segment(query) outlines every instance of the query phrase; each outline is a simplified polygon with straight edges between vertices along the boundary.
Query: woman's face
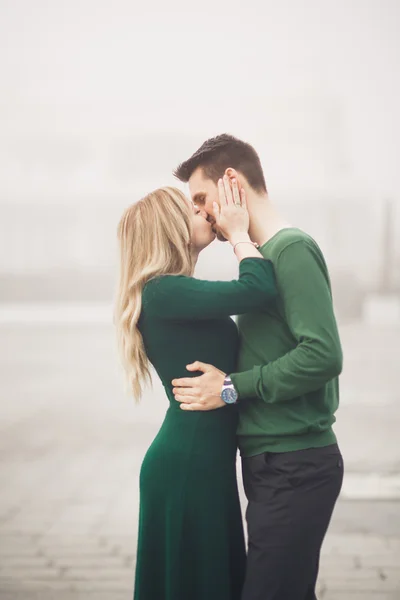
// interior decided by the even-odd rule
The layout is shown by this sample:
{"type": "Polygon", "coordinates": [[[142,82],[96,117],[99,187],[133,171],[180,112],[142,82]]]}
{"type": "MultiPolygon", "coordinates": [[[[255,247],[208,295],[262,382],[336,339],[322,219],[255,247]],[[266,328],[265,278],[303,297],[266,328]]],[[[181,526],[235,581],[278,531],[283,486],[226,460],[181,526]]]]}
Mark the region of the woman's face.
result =
{"type": "Polygon", "coordinates": [[[191,243],[192,247],[195,251],[199,252],[210,244],[215,239],[216,235],[212,229],[211,223],[208,222],[207,218],[208,216],[205,210],[199,208],[191,202],[190,203],[193,211],[192,224],[192,234],[191,243]]]}

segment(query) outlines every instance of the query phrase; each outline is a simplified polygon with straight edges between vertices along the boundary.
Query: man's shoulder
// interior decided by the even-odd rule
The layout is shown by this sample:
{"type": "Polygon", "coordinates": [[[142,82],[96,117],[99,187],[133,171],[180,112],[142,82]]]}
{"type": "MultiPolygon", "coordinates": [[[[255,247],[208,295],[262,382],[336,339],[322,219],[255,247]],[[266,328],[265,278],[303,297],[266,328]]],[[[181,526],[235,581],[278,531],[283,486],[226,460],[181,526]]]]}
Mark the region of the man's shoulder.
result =
{"type": "Polygon", "coordinates": [[[261,247],[261,251],[265,258],[278,258],[281,253],[287,248],[295,244],[305,245],[315,250],[320,253],[321,251],[317,243],[311,235],[301,229],[294,227],[289,227],[280,230],[269,240],[261,247]]]}

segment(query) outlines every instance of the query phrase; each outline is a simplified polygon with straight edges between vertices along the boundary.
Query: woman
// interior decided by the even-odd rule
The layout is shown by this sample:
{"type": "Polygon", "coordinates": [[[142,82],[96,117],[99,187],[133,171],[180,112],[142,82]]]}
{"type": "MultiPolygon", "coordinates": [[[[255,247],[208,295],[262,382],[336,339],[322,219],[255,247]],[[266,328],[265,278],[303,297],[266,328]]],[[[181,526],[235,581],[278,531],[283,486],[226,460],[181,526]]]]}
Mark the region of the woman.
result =
{"type": "Polygon", "coordinates": [[[138,400],[144,382],[150,378],[149,365],[153,365],[164,386],[169,404],[163,424],[145,456],[140,473],[140,507],[136,574],[134,600],[239,600],[245,572],[245,547],[236,476],[236,447],[237,405],[228,405],[213,412],[190,412],[181,410],[173,395],[171,380],[188,375],[186,365],[196,360],[213,364],[228,373],[235,369],[238,346],[236,323],[228,316],[261,309],[277,295],[271,262],[264,260],[248,236],[249,219],[243,190],[240,194],[236,182],[226,185],[219,181],[220,208],[215,204],[216,226],[232,244],[241,268],[238,281],[218,282],[196,280],[191,276],[199,253],[214,240],[215,234],[204,212],[194,207],[176,188],[162,188],[150,194],[127,210],[120,221],[118,234],[120,245],[120,283],[116,315],[122,357],[133,394],[138,400]]]}

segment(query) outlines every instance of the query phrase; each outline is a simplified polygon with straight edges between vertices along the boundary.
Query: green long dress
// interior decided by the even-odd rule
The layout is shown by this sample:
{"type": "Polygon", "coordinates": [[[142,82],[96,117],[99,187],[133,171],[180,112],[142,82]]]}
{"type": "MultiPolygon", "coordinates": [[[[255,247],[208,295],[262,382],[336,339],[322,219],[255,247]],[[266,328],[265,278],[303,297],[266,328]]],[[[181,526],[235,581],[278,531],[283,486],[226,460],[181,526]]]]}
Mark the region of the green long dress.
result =
{"type": "Polygon", "coordinates": [[[260,310],[275,299],[277,292],[271,263],[261,258],[249,258],[241,261],[238,280],[225,282],[202,281],[191,277],[167,275],[148,281],[143,292],[143,305],[139,325],[147,354],[164,386],[169,405],[159,432],[145,455],[140,472],[140,507],[134,600],[239,600],[245,572],[245,547],[236,476],[236,432],[238,416],[236,404],[208,412],[188,412],[181,409],[172,392],[171,379],[199,375],[186,370],[186,365],[197,360],[212,364],[226,373],[235,370],[238,346],[237,326],[229,316],[260,310]]]}

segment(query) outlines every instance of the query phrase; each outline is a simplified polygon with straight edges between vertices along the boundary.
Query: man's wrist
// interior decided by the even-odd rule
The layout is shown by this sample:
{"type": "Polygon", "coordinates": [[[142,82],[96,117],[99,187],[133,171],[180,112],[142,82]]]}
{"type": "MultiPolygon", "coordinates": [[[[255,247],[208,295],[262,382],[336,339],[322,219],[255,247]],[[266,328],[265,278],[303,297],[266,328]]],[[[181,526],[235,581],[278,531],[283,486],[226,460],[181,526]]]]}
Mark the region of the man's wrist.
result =
{"type": "Polygon", "coordinates": [[[227,404],[234,404],[238,402],[238,393],[229,375],[227,375],[224,380],[221,392],[221,399],[227,404]]]}
{"type": "Polygon", "coordinates": [[[244,371],[230,374],[231,379],[239,395],[240,399],[245,399],[258,397],[257,391],[254,380],[254,368],[247,371],[244,371]]]}

